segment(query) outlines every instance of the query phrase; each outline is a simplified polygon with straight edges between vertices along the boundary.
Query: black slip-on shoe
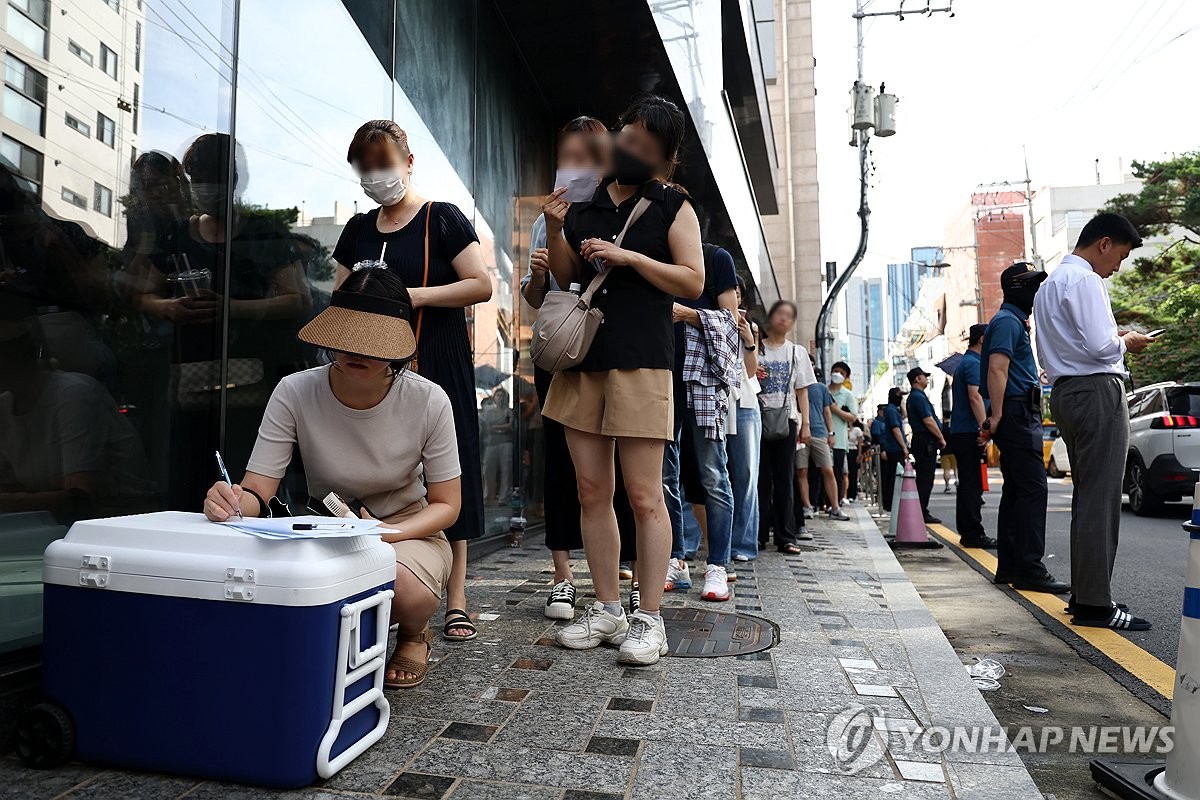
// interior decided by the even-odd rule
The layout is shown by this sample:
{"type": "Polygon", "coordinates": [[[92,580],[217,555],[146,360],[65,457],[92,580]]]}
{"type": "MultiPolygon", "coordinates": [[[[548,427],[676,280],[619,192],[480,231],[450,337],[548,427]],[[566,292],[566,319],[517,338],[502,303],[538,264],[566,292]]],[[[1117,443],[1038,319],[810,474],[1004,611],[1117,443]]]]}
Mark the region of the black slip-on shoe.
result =
{"type": "Polygon", "coordinates": [[[963,538],[960,539],[960,545],[964,547],[986,549],[996,549],[997,545],[997,541],[993,538],[984,535],[979,537],[963,538]]]}
{"type": "Polygon", "coordinates": [[[1081,626],[1110,628],[1116,630],[1145,631],[1152,628],[1151,623],[1143,618],[1137,617],[1122,608],[1114,607],[1111,614],[1107,617],[1094,618],[1090,617],[1085,618],[1073,617],[1071,621],[1074,625],[1081,626]]]}
{"type": "Polygon", "coordinates": [[[1057,580],[1048,573],[1040,575],[1015,578],[1011,584],[1014,589],[1055,594],[1066,594],[1071,592],[1071,585],[1057,580]]]}

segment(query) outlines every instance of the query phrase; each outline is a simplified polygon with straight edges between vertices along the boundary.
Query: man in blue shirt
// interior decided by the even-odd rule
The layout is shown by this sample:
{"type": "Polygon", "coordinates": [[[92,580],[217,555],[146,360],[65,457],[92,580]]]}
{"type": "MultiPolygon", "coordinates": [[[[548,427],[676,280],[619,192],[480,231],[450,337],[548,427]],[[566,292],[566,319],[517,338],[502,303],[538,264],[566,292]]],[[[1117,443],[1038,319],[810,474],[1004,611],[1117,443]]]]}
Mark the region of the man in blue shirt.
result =
{"type": "Polygon", "coordinates": [[[811,435],[810,440],[797,451],[796,463],[802,504],[800,510],[800,528],[806,528],[803,521],[816,515],[817,495],[823,487],[829,506],[829,518],[846,521],[850,519],[840,508],[838,486],[834,471],[834,461],[832,449],[834,438],[832,409],[834,405],[832,394],[825,384],[818,382],[808,387],[809,415],[811,435]],[[810,467],[819,470],[819,481],[810,482],[810,467]]]}
{"type": "Polygon", "coordinates": [[[905,393],[898,386],[889,390],[888,403],[884,408],[883,431],[881,439],[881,464],[880,469],[881,497],[884,511],[890,514],[893,509],[895,482],[897,467],[907,460],[909,453],[904,431],[903,417],[900,408],[905,393]]]}
{"type": "Polygon", "coordinates": [[[1054,579],[1043,564],[1048,491],[1043,459],[1041,389],[1028,329],[1035,295],[1047,274],[1024,262],[1012,265],[1001,274],[1001,285],[1005,301],[990,323],[984,336],[981,357],[981,397],[991,401],[989,415],[982,425],[982,437],[992,436],[1000,449],[1000,465],[1004,480],[997,525],[998,545],[996,583],[1011,583],[1014,588],[1059,594],[1070,592],[1070,586],[1054,579]]]}
{"type": "Polygon", "coordinates": [[[870,430],[871,443],[877,447],[881,447],[883,438],[885,431],[885,404],[877,405],[875,418],[871,421],[870,430]]]}
{"type": "Polygon", "coordinates": [[[907,403],[907,416],[912,435],[911,449],[913,454],[917,488],[924,520],[928,525],[942,522],[930,513],[928,505],[935,479],[939,449],[945,449],[946,444],[939,419],[925,391],[928,387],[930,374],[918,367],[909,371],[907,375],[911,388],[907,403]]]}
{"type": "Polygon", "coordinates": [[[980,371],[982,344],[987,325],[977,324],[969,329],[967,350],[953,373],[952,394],[953,404],[950,425],[949,445],[958,463],[959,486],[956,501],[956,526],[963,546],[995,549],[997,542],[986,535],[981,518],[982,494],[982,480],[981,465],[984,451],[978,442],[980,425],[987,418],[987,409],[980,390],[980,371]]]}

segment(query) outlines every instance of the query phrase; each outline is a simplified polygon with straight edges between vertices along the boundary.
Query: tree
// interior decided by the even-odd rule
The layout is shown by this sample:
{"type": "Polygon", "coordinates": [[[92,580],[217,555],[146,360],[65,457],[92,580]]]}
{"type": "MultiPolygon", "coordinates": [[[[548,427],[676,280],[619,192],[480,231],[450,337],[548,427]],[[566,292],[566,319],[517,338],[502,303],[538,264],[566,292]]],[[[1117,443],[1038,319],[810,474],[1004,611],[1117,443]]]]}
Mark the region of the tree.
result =
{"type": "Polygon", "coordinates": [[[1120,195],[1112,199],[1104,210],[1119,213],[1129,218],[1144,236],[1169,237],[1171,243],[1151,257],[1138,258],[1113,281],[1112,294],[1114,312],[1121,327],[1136,325],[1147,330],[1163,328],[1166,332],[1144,354],[1128,357],[1136,385],[1159,381],[1200,380],[1200,301],[1200,150],[1161,161],[1133,163],[1133,174],[1144,182],[1140,193],[1120,195]]]}

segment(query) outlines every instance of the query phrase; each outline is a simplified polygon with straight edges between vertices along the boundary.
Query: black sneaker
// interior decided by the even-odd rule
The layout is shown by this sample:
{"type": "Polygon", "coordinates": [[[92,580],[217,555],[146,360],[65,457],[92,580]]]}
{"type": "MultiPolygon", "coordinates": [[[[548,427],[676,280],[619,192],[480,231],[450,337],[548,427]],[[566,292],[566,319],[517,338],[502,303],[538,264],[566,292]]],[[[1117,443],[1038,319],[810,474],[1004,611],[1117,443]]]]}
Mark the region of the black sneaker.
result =
{"type": "Polygon", "coordinates": [[[997,549],[997,541],[993,538],[984,535],[979,537],[961,538],[959,543],[962,547],[986,549],[997,549]]]}
{"type": "Polygon", "coordinates": [[[1070,585],[1057,580],[1047,572],[1042,574],[1015,578],[1011,584],[1014,589],[1055,594],[1065,594],[1070,593],[1071,589],[1070,585]]]}
{"type": "Polygon", "coordinates": [[[942,520],[930,514],[924,516],[924,522],[927,524],[938,524],[942,523],[942,520]]]}
{"type": "Polygon", "coordinates": [[[629,614],[631,615],[637,613],[640,609],[640,584],[637,582],[633,582],[631,588],[629,598],[629,614]]]}
{"type": "Polygon", "coordinates": [[[992,580],[993,584],[1004,585],[1012,584],[1016,577],[1008,573],[997,573],[992,580]]]}
{"type": "Polygon", "coordinates": [[[567,580],[563,580],[553,587],[544,609],[544,614],[546,618],[558,620],[573,620],[576,601],[576,587],[567,580]]]}

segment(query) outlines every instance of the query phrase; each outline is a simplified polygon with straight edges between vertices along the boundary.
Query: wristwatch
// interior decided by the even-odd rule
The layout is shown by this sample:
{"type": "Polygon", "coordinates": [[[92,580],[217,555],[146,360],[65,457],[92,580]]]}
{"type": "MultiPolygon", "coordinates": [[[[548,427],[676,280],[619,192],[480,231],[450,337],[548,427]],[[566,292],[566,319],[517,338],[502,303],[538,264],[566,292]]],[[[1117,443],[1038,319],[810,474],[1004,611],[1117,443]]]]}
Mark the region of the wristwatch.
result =
{"type": "Polygon", "coordinates": [[[744,350],[748,352],[752,352],[756,350],[758,346],[754,345],[744,345],[744,350]]]}

